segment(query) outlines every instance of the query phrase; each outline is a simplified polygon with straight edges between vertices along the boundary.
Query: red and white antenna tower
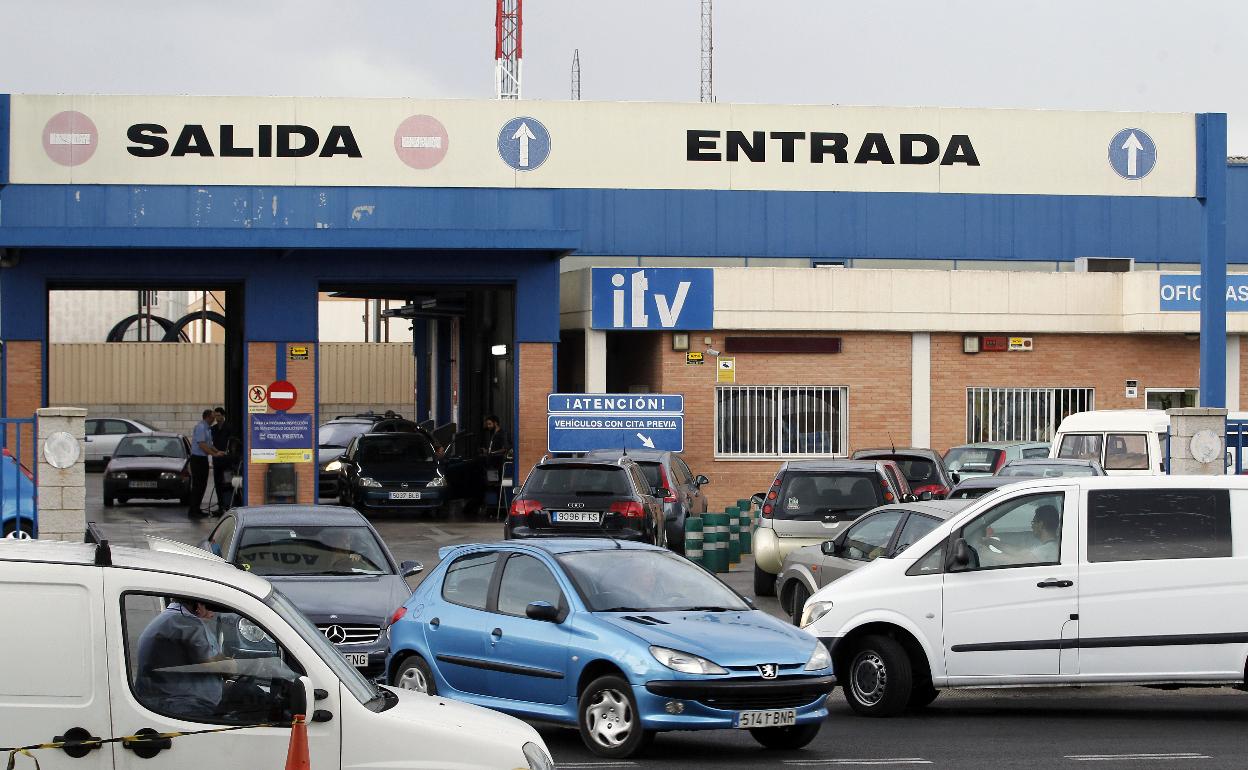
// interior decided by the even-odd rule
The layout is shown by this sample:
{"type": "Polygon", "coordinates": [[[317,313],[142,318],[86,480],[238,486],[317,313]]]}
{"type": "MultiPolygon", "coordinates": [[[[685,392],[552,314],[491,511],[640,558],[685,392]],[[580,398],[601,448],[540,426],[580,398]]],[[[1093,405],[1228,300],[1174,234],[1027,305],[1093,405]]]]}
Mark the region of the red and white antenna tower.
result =
{"type": "Polygon", "coordinates": [[[521,99],[522,31],[522,0],[496,0],[496,38],[495,67],[496,99],[521,99]]]}
{"type": "Polygon", "coordinates": [[[714,102],[713,75],[712,0],[701,0],[701,60],[700,83],[700,102],[714,102]]]}

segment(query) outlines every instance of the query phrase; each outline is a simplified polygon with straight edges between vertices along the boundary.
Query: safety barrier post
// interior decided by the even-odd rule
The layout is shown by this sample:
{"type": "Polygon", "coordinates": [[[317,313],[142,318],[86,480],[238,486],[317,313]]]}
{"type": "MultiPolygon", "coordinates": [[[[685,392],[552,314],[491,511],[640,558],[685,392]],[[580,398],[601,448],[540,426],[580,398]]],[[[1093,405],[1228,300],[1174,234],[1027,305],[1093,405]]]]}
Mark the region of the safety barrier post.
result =
{"type": "Polygon", "coordinates": [[[704,564],[704,519],[696,516],[687,516],[684,529],[685,536],[684,545],[684,553],[685,557],[696,564],[704,564]]]}
{"type": "Polygon", "coordinates": [[[739,531],[740,553],[743,555],[748,555],[752,553],[752,536],[754,520],[751,500],[737,500],[739,515],[739,531]]]}
{"type": "Polygon", "coordinates": [[[728,572],[727,514],[709,512],[703,515],[704,525],[704,564],[707,569],[713,572],[728,572]]]}
{"type": "Polygon", "coordinates": [[[741,554],[740,541],[739,510],[735,507],[728,507],[725,511],[728,521],[728,560],[730,564],[734,565],[739,563],[741,554]]]}

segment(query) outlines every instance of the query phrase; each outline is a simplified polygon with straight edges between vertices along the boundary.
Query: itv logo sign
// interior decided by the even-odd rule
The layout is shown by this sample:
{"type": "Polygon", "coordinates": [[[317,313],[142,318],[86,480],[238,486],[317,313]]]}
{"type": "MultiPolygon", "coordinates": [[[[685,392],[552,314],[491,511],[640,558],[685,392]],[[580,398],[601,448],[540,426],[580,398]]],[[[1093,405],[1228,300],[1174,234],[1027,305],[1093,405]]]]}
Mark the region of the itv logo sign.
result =
{"type": "Polygon", "coordinates": [[[592,289],[592,328],[602,330],[697,330],[713,328],[714,274],[711,268],[593,268],[591,273],[592,289]]]}

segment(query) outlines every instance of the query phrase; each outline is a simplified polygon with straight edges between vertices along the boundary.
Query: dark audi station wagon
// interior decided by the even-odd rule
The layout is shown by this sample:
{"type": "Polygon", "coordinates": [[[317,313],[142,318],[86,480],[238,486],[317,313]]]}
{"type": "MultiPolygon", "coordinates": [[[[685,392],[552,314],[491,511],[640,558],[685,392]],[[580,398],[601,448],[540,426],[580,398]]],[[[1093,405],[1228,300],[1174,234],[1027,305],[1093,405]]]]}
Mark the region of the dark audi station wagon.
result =
{"type": "Polygon", "coordinates": [[[636,463],[626,456],[615,460],[561,459],[545,459],[533,468],[513,502],[505,526],[505,537],[509,539],[567,536],[576,537],[607,537],[665,545],[664,518],[662,506],[636,463]]]}

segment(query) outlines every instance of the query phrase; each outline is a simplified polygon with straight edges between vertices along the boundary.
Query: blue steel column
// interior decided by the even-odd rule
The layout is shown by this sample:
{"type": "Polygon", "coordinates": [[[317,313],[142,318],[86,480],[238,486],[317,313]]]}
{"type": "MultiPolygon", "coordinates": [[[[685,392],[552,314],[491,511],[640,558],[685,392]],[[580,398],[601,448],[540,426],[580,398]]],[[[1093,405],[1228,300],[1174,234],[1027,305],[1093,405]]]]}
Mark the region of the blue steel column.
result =
{"type": "Polygon", "coordinates": [[[1202,219],[1204,246],[1201,256],[1200,349],[1200,403],[1202,407],[1222,408],[1226,406],[1225,370],[1226,360],[1226,163],[1226,115],[1221,112],[1197,115],[1198,158],[1203,184],[1198,182],[1198,196],[1202,198],[1202,219]]]}

